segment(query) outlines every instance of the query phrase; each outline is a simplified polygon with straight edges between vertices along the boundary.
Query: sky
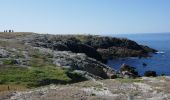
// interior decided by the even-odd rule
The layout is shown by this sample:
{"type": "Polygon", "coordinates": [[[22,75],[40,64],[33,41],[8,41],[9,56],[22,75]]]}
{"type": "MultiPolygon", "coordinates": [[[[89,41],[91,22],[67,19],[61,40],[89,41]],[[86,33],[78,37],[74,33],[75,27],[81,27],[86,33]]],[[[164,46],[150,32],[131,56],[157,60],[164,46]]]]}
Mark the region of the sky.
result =
{"type": "Polygon", "coordinates": [[[45,33],[58,34],[109,34],[132,33],[153,33],[166,32],[170,32],[170,0],[0,0],[0,31],[7,29],[13,29],[14,31],[31,32],[45,33]]]}

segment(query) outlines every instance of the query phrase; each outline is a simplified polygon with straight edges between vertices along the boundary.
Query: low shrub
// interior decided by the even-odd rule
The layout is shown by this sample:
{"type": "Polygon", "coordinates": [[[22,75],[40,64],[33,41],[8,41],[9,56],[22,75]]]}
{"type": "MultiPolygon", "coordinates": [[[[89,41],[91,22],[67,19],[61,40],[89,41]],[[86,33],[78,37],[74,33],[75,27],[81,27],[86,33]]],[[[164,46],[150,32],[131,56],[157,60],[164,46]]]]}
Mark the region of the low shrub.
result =
{"type": "Polygon", "coordinates": [[[79,82],[87,80],[87,79],[80,74],[81,73],[71,72],[67,72],[67,76],[70,78],[72,83],[77,82],[79,82]]]}
{"type": "Polygon", "coordinates": [[[5,59],[4,61],[3,59],[3,64],[6,65],[11,65],[16,64],[16,61],[13,59],[5,59]]]}

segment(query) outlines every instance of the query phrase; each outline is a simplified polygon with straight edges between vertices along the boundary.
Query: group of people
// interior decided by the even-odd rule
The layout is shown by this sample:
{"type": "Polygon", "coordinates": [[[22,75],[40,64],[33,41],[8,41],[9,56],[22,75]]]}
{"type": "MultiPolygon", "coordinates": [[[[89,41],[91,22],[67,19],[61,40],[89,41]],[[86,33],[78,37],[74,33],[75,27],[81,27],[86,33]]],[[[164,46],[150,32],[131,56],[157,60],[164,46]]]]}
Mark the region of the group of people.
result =
{"type": "Polygon", "coordinates": [[[14,30],[4,30],[4,32],[14,32],[14,30]]]}

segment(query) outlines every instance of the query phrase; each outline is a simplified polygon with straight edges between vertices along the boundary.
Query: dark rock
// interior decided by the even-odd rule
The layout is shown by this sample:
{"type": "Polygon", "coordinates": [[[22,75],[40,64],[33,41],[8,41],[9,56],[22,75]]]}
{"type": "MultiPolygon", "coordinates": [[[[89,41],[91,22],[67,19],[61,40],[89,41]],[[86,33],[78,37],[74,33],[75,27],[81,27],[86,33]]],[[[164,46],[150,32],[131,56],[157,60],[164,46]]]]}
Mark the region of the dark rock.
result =
{"type": "Polygon", "coordinates": [[[84,38],[82,43],[89,45],[97,49],[97,51],[101,54],[104,59],[108,59],[114,57],[145,57],[149,56],[150,51],[152,53],[156,52],[157,51],[153,49],[148,47],[149,46],[145,46],[137,44],[136,42],[128,39],[122,38],[106,37],[97,36],[93,36],[89,35],[91,36],[86,36],[82,37],[84,38]]]}
{"type": "Polygon", "coordinates": [[[152,52],[153,53],[157,51],[153,49],[146,46],[140,45],[135,42],[134,41],[123,38],[104,37],[99,36],[85,35],[34,35],[32,39],[27,39],[26,43],[27,42],[30,43],[32,46],[39,47],[49,48],[53,50],[66,51],[71,51],[75,53],[84,53],[88,56],[92,58],[96,59],[100,61],[104,61],[110,58],[115,57],[148,57],[150,52],[152,52]]]}
{"type": "Polygon", "coordinates": [[[88,45],[80,43],[80,41],[74,37],[68,36],[69,37],[65,36],[54,36],[53,38],[49,36],[40,36],[40,38],[38,37],[37,36],[35,41],[34,39],[30,41],[31,45],[36,47],[40,47],[49,48],[53,50],[66,51],[71,51],[75,53],[84,53],[89,56],[89,57],[94,58],[100,61],[102,61],[102,57],[101,56],[96,50],[96,49],[88,45]]]}
{"type": "Polygon", "coordinates": [[[124,78],[125,77],[138,77],[138,73],[135,68],[125,64],[122,64],[120,68],[120,71],[124,78]]]}
{"type": "Polygon", "coordinates": [[[148,55],[143,52],[144,51],[139,50],[135,50],[119,47],[111,47],[107,49],[98,49],[97,51],[102,55],[103,59],[108,59],[114,57],[136,57],[143,56],[143,57],[148,55]]]}
{"type": "Polygon", "coordinates": [[[96,51],[97,50],[92,47],[88,45],[84,44],[76,44],[74,45],[69,45],[69,48],[72,52],[77,53],[84,53],[88,56],[92,58],[95,58],[97,60],[102,61],[102,59],[101,55],[96,51]]]}
{"type": "Polygon", "coordinates": [[[113,46],[118,47],[123,47],[125,48],[138,50],[142,49],[140,45],[139,46],[136,42],[123,38],[118,38],[110,37],[94,36],[90,35],[88,36],[84,36],[84,40],[83,43],[91,46],[97,49],[98,48],[106,49],[113,46]]]}
{"type": "Polygon", "coordinates": [[[149,77],[156,77],[157,75],[155,71],[146,71],[144,74],[144,76],[149,77]]]}
{"type": "Polygon", "coordinates": [[[140,46],[146,51],[144,52],[151,53],[156,53],[158,51],[147,46],[141,45],[140,46]]]}
{"type": "Polygon", "coordinates": [[[146,63],[142,63],[143,66],[147,66],[147,64],[146,63]]]}
{"type": "Polygon", "coordinates": [[[165,74],[160,74],[160,76],[165,76],[165,74]]]}

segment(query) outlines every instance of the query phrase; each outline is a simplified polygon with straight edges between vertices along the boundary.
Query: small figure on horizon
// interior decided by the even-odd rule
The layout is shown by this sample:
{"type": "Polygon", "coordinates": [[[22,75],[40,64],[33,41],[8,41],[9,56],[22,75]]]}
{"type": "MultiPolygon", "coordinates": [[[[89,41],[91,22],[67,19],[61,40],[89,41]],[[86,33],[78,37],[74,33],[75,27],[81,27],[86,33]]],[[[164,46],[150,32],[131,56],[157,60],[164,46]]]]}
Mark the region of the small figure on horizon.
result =
{"type": "Polygon", "coordinates": [[[12,32],[13,34],[14,30],[4,30],[4,33],[8,32],[11,33],[12,32]]]}

